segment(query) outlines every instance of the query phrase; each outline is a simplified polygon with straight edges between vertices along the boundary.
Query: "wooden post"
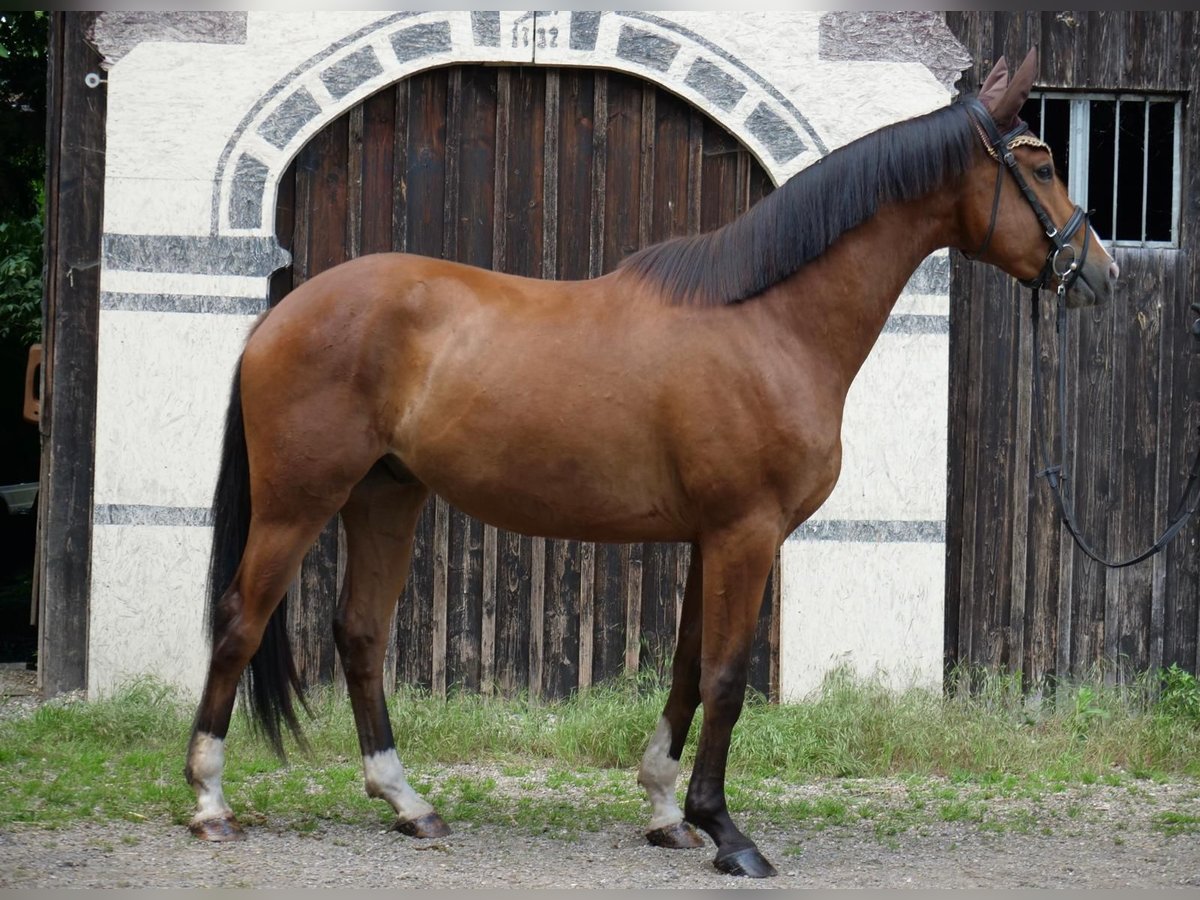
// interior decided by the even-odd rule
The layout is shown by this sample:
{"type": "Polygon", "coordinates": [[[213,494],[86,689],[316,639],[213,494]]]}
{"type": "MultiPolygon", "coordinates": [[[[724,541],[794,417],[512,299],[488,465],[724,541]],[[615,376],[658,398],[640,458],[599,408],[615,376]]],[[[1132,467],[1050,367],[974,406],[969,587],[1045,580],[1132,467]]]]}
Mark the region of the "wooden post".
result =
{"type": "Polygon", "coordinates": [[[87,636],[91,546],[101,237],[105,159],[106,88],[103,82],[93,89],[84,83],[87,73],[100,73],[99,56],[84,39],[96,12],[53,12],[50,19],[45,252],[43,317],[45,354],[42,391],[38,571],[39,679],[45,697],[85,687],[87,678],[87,636]]]}

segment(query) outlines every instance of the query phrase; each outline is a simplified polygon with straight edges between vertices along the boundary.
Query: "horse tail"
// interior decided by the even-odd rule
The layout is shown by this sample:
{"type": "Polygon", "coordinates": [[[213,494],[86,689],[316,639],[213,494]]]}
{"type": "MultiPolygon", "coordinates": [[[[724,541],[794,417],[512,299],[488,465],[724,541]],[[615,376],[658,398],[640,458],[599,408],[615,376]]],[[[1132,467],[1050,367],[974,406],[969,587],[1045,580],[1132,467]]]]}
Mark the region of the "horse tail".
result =
{"type": "MultiPolygon", "coordinates": [[[[241,361],[239,357],[232,384],[231,397],[227,411],[218,478],[212,506],[213,538],[208,579],[208,615],[210,635],[214,645],[228,623],[219,613],[219,601],[233,583],[248,541],[251,515],[250,471],[241,396],[241,361]]],[[[260,644],[242,675],[241,691],[250,711],[252,720],[280,758],[285,758],[281,727],[284,723],[300,743],[304,743],[292,698],[293,692],[307,710],[288,639],[286,595],[279,603],[267,622],[260,644]]]]}

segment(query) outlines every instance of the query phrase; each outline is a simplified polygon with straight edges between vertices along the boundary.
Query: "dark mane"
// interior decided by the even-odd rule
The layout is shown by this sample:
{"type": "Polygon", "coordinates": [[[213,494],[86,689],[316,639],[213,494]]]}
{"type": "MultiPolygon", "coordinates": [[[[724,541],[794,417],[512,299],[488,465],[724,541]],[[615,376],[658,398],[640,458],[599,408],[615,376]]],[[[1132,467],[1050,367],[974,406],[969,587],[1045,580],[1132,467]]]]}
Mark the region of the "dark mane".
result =
{"type": "Polygon", "coordinates": [[[880,129],[838,149],[804,169],[741,216],[719,229],[701,235],[675,238],[639,251],[623,261],[620,268],[659,283],[674,303],[715,306],[740,302],[754,297],[823,253],[838,237],[872,217],[882,204],[919,198],[969,167],[975,136],[965,109],[960,103],[880,129]]]}

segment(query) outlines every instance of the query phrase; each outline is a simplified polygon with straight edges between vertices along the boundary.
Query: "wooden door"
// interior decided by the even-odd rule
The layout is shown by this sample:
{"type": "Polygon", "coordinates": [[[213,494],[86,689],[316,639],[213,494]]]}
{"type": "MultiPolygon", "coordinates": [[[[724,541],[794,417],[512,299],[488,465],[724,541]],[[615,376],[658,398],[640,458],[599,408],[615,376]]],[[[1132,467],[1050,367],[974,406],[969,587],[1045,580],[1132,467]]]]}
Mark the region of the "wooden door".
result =
{"type": "MultiPolygon", "coordinates": [[[[1200,671],[1200,524],[1193,520],[1161,555],[1123,570],[1107,570],[1083,555],[1060,524],[1057,507],[1040,471],[1045,464],[1034,423],[1032,373],[1038,364],[1045,397],[1041,432],[1065,443],[1065,452],[1053,451],[1053,461],[1064,463],[1078,523],[1091,544],[1110,557],[1132,557],[1161,533],[1183,490],[1195,449],[1200,410],[1195,391],[1200,360],[1190,330],[1189,304],[1200,294],[1195,231],[1184,227],[1178,249],[1120,247],[1114,252],[1123,274],[1112,303],[1070,312],[1065,359],[1060,359],[1049,297],[1042,296],[1040,353],[1033,350],[1029,292],[995,269],[954,256],[951,275],[949,477],[947,548],[946,655],[950,663],[1022,672],[1029,686],[1102,674],[1107,680],[1133,680],[1140,673],[1177,663],[1189,671],[1200,671]],[[1053,375],[1061,365],[1067,373],[1066,432],[1063,436],[1053,375]]],[[[1095,92],[1183,93],[1200,87],[1196,37],[1193,13],[1161,11],[1092,12],[1070,21],[1052,12],[949,12],[948,24],[978,62],[958,86],[969,93],[994,59],[1013,48],[1042,47],[1039,87],[1095,92]]],[[[1200,118],[1186,106],[1182,125],[1184,198],[1200,196],[1200,175],[1186,162],[1200,142],[1200,118]]]]}
{"type": "MultiPolygon", "coordinates": [[[[277,208],[277,235],[293,255],[293,266],[275,276],[273,301],[307,278],[360,253],[403,250],[528,276],[565,279],[587,278],[609,271],[633,250],[672,236],[710,230],[734,218],[772,188],[764,170],[734,138],[698,111],[649,83],[617,73],[568,68],[470,66],[430,70],[376,94],[325,128],[302,150],[282,181],[277,208]]],[[[552,697],[628,672],[668,673],[689,557],[687,545],[606,545],[530,538],[485,526],[435,498],[420,519],[412,572],[398,609],[389,677],[443,694],[454,689],[552,697]]],[[[291,610],[298,662],[307,681],[330,679],[336,670],[330,624],[341,574],[338,529],[332,524],[306,559],[291,610]]],[[[751,684],[767,693],[777,684],[778,566],[766,594],[752,665],[751,684]]]]}

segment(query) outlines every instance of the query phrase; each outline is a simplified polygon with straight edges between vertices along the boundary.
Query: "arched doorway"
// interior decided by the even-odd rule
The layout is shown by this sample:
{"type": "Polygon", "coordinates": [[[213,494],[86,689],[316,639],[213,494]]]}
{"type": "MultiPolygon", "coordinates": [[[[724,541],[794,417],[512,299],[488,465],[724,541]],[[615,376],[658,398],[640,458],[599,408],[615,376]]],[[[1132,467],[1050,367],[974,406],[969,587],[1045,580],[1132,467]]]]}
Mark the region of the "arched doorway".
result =
{"type": "MultiPolygon", "coordinates": [[[[329,124],[302,149],[281,180],[276,213],[276,237],[294,258],[272,281],[273,303],[302,281],[355,255],[399,249],[524,275],[562,279],[585,278],[611,270],[633,250],[675,235],[711,230],[735,217],[772,189],[768,175],[735,138],[695,108],[649,82],[620,73],[579,68],[471,66],[427,70],[381,91],[329,124]]],[[[390,663],[396,680],[442,692],[453,688],[554,697],[626,672],[668,671],[688,560],[686,545],[609,546],[533,539],[487,527],[437,500],[429,502],[420,522],[412,572],[400,605],[390,663]]],[[[305,603],[291,603],[292,631],[302,675],[310,681],[332,678],[335,665],[330,623],[340,578],[338,530],[331,524],[305,561],[298,587],[305,603]]],[[[768,586],[751,668],[751,684],[767,693],[777,686],[778,571],[768,586]]]]}

